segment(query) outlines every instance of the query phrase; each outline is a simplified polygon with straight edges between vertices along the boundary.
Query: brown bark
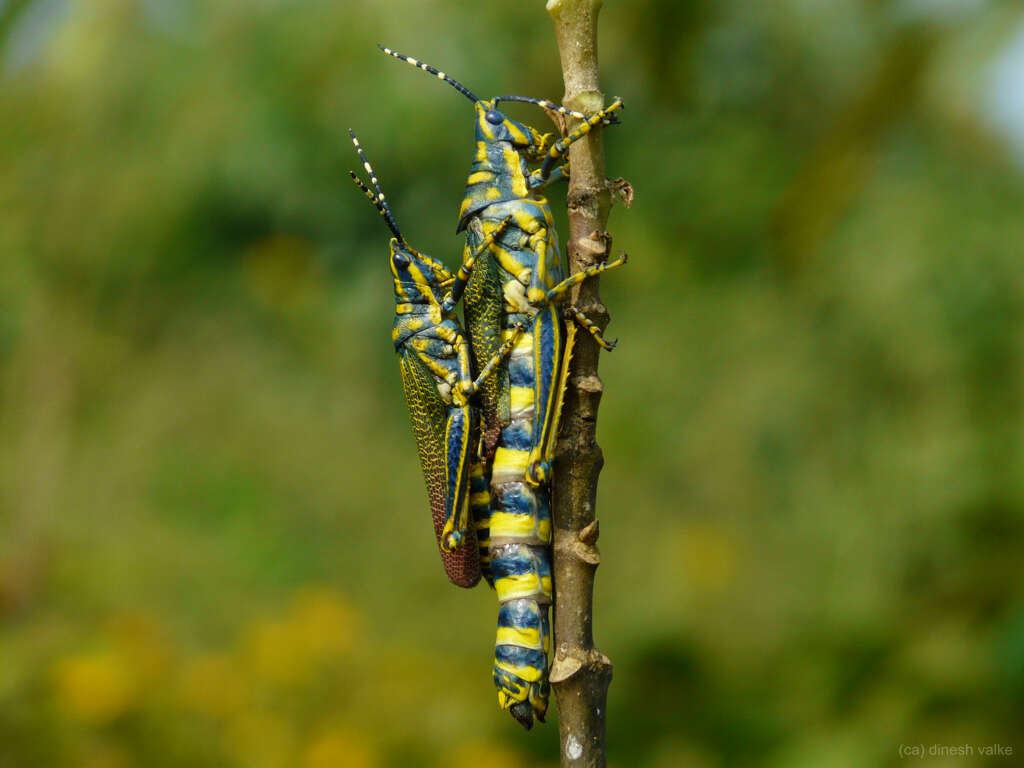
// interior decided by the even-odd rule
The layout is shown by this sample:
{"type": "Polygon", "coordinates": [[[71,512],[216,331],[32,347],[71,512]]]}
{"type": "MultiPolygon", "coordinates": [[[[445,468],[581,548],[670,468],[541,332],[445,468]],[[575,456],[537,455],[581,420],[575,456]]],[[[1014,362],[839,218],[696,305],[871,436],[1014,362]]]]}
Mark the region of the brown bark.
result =
{"type": "MultiPolygon", "coordinates": [[[[603,387],[597,371],[600,350],[588,333],[578,333],[563,410],[553,480],[554,556],[554,625],[555,653],[550,676],[558,706],[562,768],[605,768],[605,728],[607,691],[613,674],[609,659],[593,646],[593,581],[599,558],[595,544],[598,532],[595,510],[598,477],[604,460],[595,438],[597,414],[603,387]]],[[[609,241],[604,230],[612,202],[605,175],[601,130],[596,130],[570,147],[571,176],[567,199],[570,225],[568,259],[571,274],[606,259],[609,241]]],[[[597,18],[602,0],[549,0],[546,6],[554,22],[565,83],[564,106],[591,114],[604,107],[604,97],[598,87],[597,18]]],[[[590,278],[574,290],[570,300],[601,328],[608,324],[608,314],[598,295],[598,278],[590,278]]]]}

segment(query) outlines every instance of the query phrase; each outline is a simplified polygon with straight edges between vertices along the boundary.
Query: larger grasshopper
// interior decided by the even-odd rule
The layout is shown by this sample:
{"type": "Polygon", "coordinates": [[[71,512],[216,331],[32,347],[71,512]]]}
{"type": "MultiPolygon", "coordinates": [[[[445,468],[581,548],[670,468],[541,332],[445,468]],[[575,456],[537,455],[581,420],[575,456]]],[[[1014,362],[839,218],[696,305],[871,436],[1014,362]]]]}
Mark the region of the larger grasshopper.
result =
{"type": "Polygon", "coordinates": [[[491,459],[490,572],[501,605],[494,668],[499,704],[529,729],[535,717],[543,721],[548,699],[547,665],[550,648],[548,608],[552,600],[550,494],[551,465],[566,381],[578,323],[603,347],[611,349],[598,328],[573,306],[564,309],[573,322],[566,324],[559,303],[569,288],[587,278],[626,262],[625,254],[615,262],[599,264],[565,279],[550,205],[540,193],[551,182],[567,178],[569,168],[563,160],[569,146],[599,125],[610,123],[623,104],[620,99],[593,116],[571,111],[547,101],[515,95],[482,100],[453,78],[429,65],[380,46],[384,52],[446,81],[475,105],[476,147],[456,230],[468,233],[462,267],[444,306],[450,309],[464,292],[466,325],[475,360],[489,360],[513,338],[513,328],[523,324],[530,330],[516,342],[508,361],[481,385],[485,457],[491,459]],[[496,108],[501,101],[529,102],[584,122],[560,140],[507,117],[496,108]],[[529,163],[542,163],[533,171],[529,163]]]}
{"type": "MultiPolygon", "coordinates": [[[[456,279],[442,264],[406,243],[377,179],[354,133],[350,136],[376,194],[353,171],[349,173],[377,209],[391,231],[389,264],[394,283],[396,305],[392,337],[399,361],[404,392],[428,492],[436,534],[445,570],[451,582],[463,587],[473,587],[482,575],[475,537],[468,520],[470,475],[483,476],[482,466],[469,467],[476,462],[477,412],[470,399],[511,351],[524,329],[513,328],[509,338],[473,379],[468,345],[458,320],[441,304],[456,279]]],[[[489,499],[476,499],[476,506],[488,507],[489,499]]],[[[495,237],[485,237],[484,250],[495,237]]]]}

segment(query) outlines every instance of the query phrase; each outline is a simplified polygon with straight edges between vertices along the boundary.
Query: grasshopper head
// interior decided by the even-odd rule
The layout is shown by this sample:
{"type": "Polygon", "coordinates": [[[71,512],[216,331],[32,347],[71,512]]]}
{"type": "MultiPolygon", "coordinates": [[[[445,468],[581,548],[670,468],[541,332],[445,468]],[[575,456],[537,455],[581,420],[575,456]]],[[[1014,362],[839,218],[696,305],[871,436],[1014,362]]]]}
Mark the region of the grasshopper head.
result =
{"type": "Polygon", "coordinates": [[[497,109],[497,98],[487,101],[475,101],[476,123],[476,138],[478,142],[492,143],[499,142],[507,142],[517,149],[525,149],[536,145],[542,141],[543,137],[534,129],[517,121],[513,120],[497,109]]]}
{"type": "Polygon", "coordinates": [[[443,282],[451,277],[445,267],[430,257],[414,249],[403,240],[393,237],[390,241],[390,253],[389,264],[394,281],[396,303],[421,304],[440,304],[444,297],[443,282]]]}

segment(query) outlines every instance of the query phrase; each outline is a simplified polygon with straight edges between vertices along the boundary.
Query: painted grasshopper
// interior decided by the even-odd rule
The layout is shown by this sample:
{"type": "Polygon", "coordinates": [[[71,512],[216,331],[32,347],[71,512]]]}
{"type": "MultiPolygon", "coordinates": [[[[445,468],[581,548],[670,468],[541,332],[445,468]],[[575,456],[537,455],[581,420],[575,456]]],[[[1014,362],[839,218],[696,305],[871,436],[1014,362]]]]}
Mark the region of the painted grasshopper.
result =
{"type": "MultiPolygon", "coordinates": [[[[441,305],[455,278],[442,264],[410,246],[401,233],[375,175],[353,131],[349,131],[354,145],[376,194],[353,172],[349,173],[377,209],[392,232],[389,263],[394,285],[396,307],[392,337],[399,360],[404,392],[426,482],[436,534],[446,573],[452,582],[463,587],[474,587],[481,575],[480,558],[468,518],[470,476],[482,477],[482,466],[469,467],[476,462],[477,411],[470,399],[511,351],[524,331],[523,327],[513,328],[509,338],[473,379],[471,372],[469,347],[459,322],[441,305]]],[[[498,227],[493,236],[482,239],[485,250],[505,228],[498,227]]],[[[489,498],[476,502],[489,508],[489,498]]]]}
{"type": "Polygon", "coordinates": [[[464,293],[466,326],[475,360],[491,360],[512,338],[516,327],[525,326],[530,330],[515,342],[511,355],[480,387],[484,420],[483,451],[491,463],[491,508],[486,527],[490,535],[490,572],[500,605],[494,674],[500,704],[528,729],[535,717],[543,721],[548,699],[547,667],[550,650],[548,607],[552,600],[550,490],[551,464],[577,322],[606,349],[614,347],[576,307],[564,309],[573,322],[566,324],[558,304],[569,288],[587,278],[626,263],[625,255],[613,262],[600,264],[564,279],[553,218],[547,200],[539,194],[551,182],[568,178],[568,163],[559,164],[571,144],[599,125],[610,123],[623,103],[619,100],[593,116],[571,111],[544,100],[509,95],[482,101],[455,79],[429,65],[380,46],[384,52],[444,80],[474,103],[476,118],[476,148],[456,231],[467,231],[463,263],[444,306],[450,309],[464,293]],[[496,107],[500,101],[525,101],[582,120],[580,126],[558,141],[502,114],[496,107]],[[529,162],[542,165],[531,171],[529,162]]]}

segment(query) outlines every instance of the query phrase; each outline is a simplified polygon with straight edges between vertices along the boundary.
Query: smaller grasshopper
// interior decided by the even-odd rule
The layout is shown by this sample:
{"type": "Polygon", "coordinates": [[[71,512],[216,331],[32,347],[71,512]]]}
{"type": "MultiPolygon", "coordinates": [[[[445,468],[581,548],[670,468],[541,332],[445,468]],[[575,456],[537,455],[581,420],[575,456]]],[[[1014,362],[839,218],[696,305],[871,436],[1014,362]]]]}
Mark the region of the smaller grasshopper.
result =
{"type": "MultiPolygon", "coordinates": [[[[518,325],[511,337],[473,378],[471,368],[469,347],[459,321],[441,306],[455,279],[444,265],[411,247],[402,235],[374,173],[353,131],[348,131],[376,194],[351,170],[352,179],[378,210],[392,233],[389,264],[394,282],[396,306],[392,337],[399,360],[404,392],[429,496],[433,520],[444,566],[449,579],[460,587],[473,587],[480,579],[480,558],[469,516],[470,464],[477,462],[478,413],[470,398],[509,354],[526,328],[518,325]]],[[[479,251],[484,252],[508,225],[508,221],[484,241],[479,251]]]]}

